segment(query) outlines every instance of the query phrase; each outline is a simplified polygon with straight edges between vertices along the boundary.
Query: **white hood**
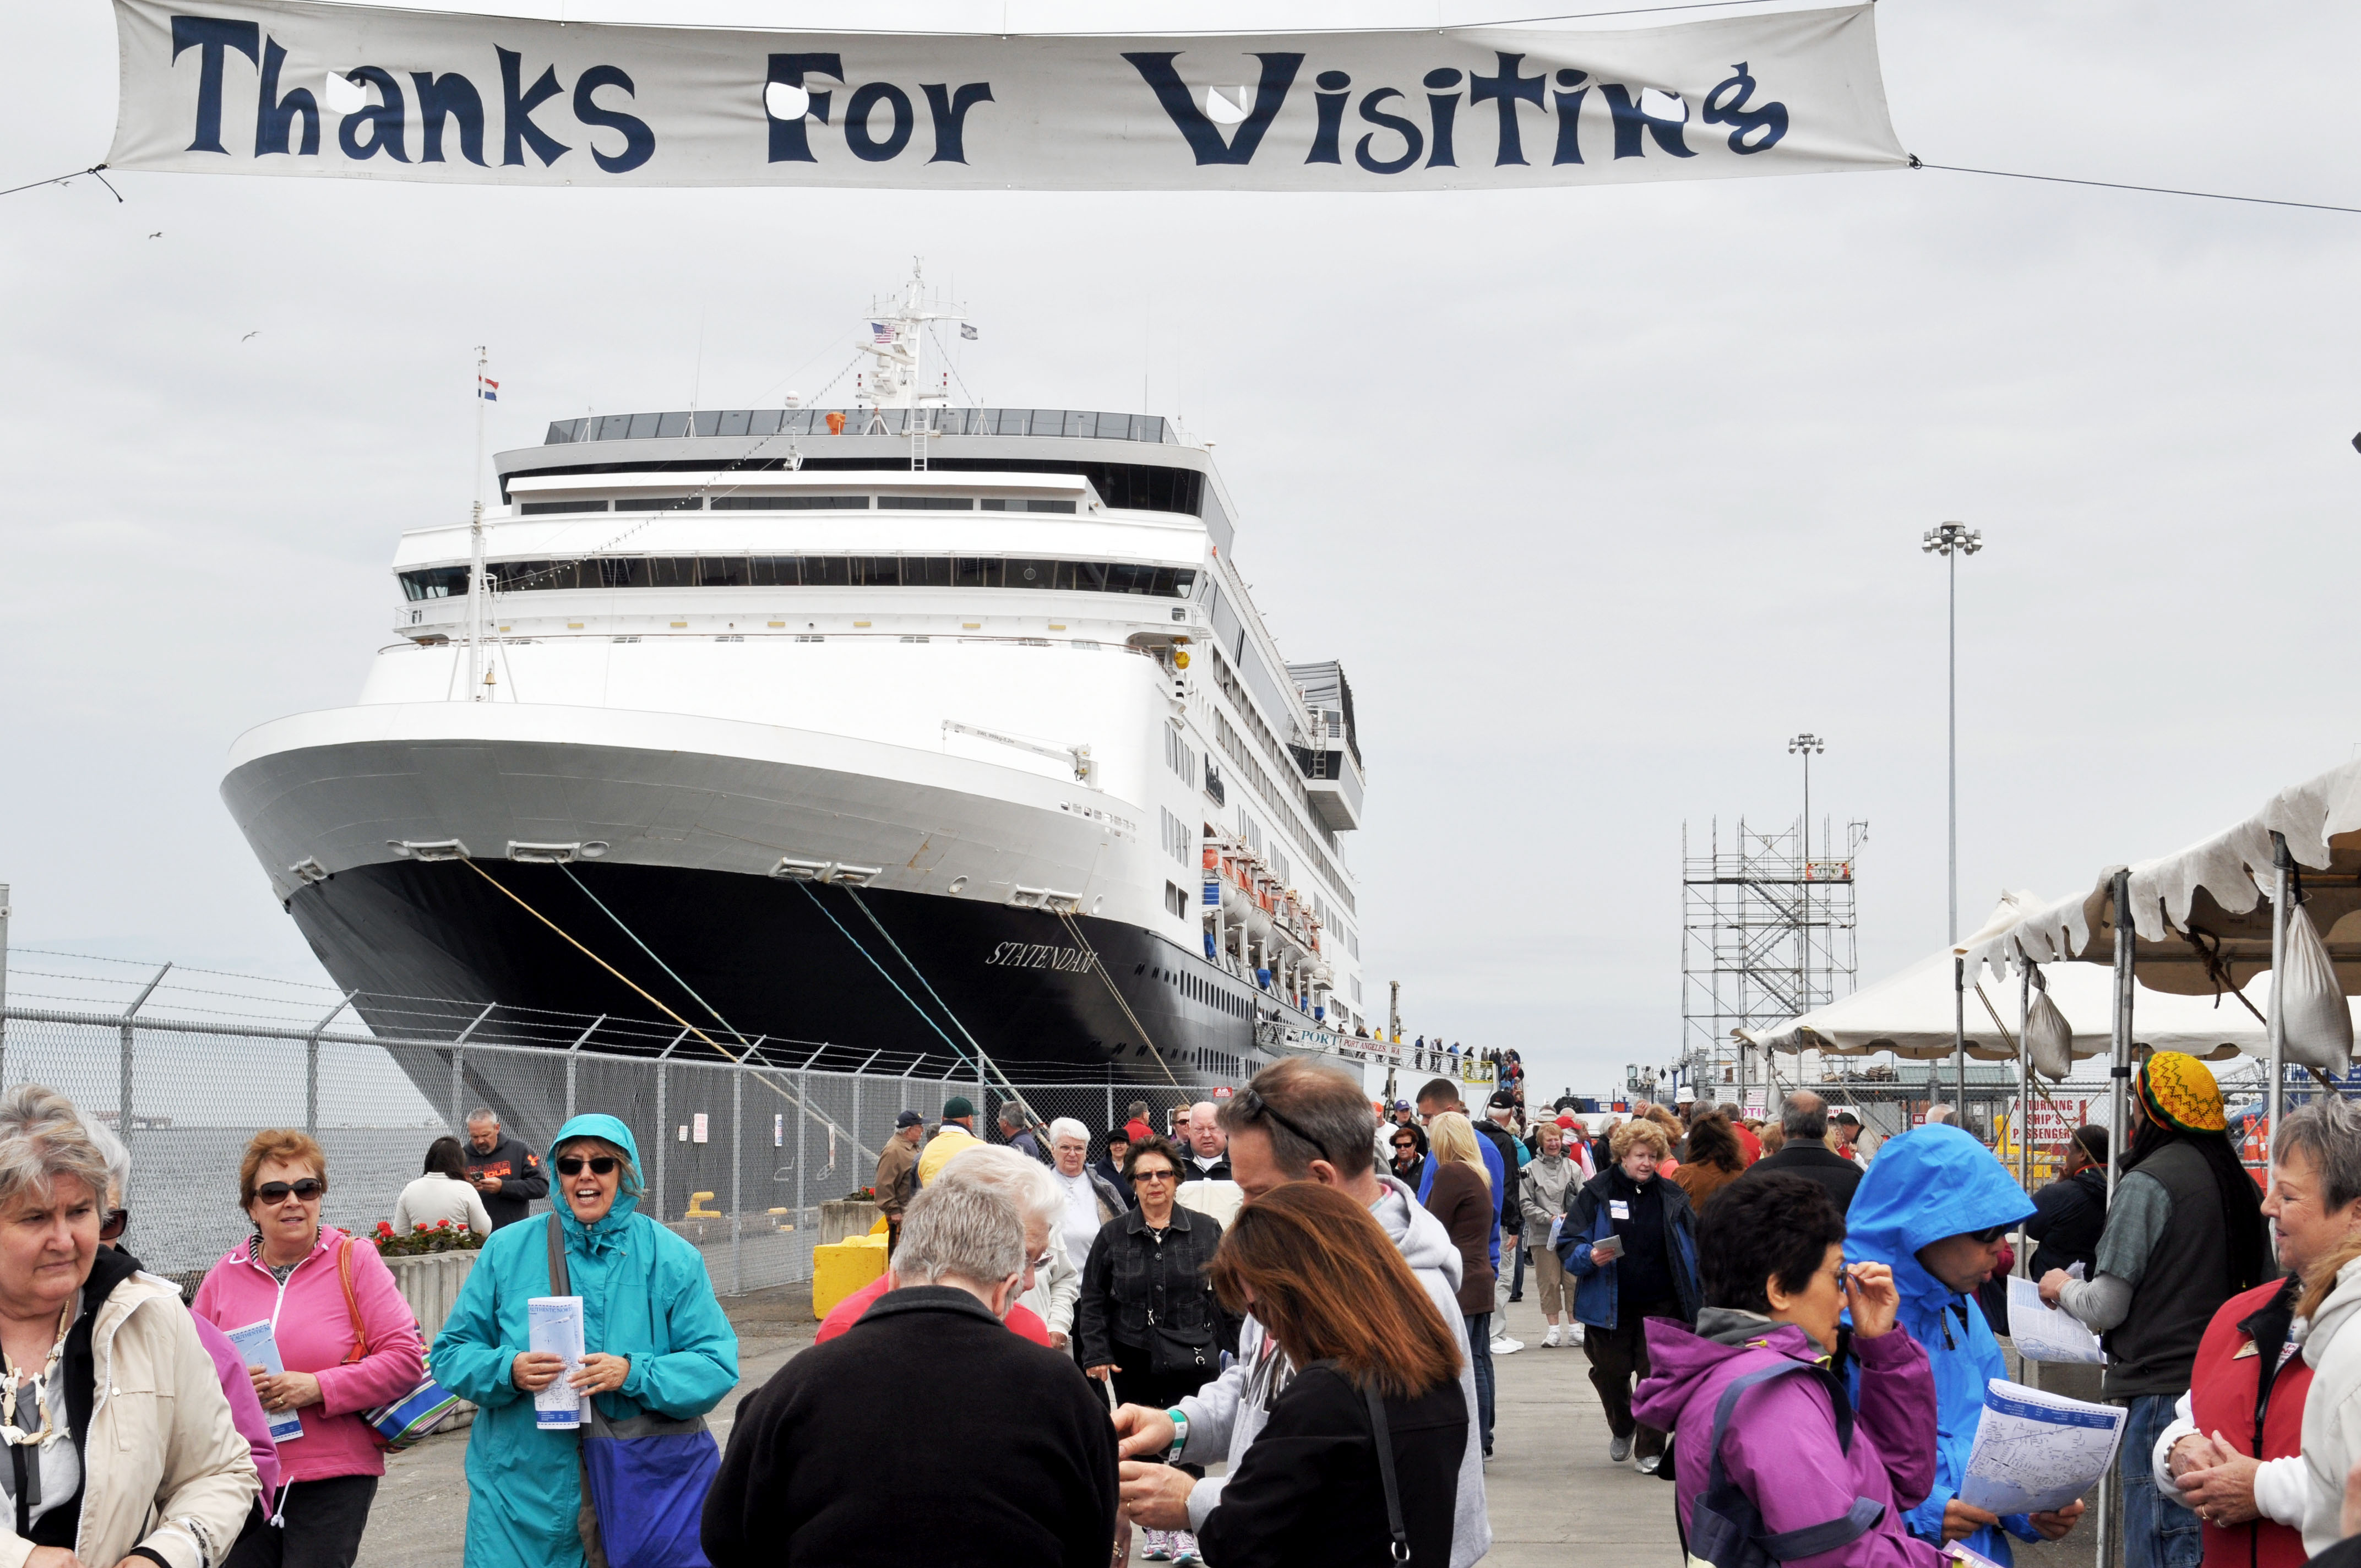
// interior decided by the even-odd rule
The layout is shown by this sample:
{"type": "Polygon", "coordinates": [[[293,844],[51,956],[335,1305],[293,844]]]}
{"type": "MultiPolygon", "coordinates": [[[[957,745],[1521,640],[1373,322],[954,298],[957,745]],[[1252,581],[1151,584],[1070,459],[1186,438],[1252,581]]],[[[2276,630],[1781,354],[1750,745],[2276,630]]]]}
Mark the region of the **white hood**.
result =
{"type": "Polygon", "coordinates": [[[1462,1282],[1463,1260],[1445,1226],[1419,1201],[1415,1190],[1397,1178],[1386,1173],[1377,1179],[1389,1190],[1369,1211],[1414,1271],[1432,1268],[1444,1274],[1455,1294],[1462,1282]]]}

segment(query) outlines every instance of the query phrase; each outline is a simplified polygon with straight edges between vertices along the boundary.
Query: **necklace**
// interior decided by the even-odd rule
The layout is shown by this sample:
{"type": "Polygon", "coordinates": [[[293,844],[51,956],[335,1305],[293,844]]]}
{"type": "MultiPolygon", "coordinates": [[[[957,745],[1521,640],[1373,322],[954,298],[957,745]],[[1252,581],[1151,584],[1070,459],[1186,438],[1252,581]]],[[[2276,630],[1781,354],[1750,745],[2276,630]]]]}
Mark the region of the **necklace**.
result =
{"type": "Polygon", "coordinates": [[[21,1428],[18,1417],[19,1389],[27,1376],[5,1350],[0,1348],[0,1376],[5,1376],[5,1389],[0,1389],[0,1441],[11,1446],[35,1445],[45,1448],[65,1434],[54,1425],[54,1413],[49,1403],[47,1382],[50,1372],[60,1361],[79,1299],[79,1292],[61,1308],[56,1336],[35,1382],[35,1403],[39,1426],[29,1434],[21,1428]]]}

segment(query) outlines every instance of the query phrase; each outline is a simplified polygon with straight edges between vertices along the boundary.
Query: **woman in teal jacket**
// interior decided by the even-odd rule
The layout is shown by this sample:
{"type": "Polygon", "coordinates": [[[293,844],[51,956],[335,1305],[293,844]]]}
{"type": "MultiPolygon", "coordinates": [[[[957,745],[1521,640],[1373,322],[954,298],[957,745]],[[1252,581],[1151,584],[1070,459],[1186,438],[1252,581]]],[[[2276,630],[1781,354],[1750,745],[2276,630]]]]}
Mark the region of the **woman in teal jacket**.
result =
{"type": "Polygon", "coordinates": [[[552,1382],[555,1368],[528,1352],[527,1299],[552,1294],[545,1225],[561,1225],[572,1294],[583,1298],[586,1357],[574,1381],[595,1393],[599,1410],[614,1420],[650,1411],[682,1420],[709,1412],[735,1387],[739,1376],[736,1336],[717,1301],[697,1248],[635,1211],[641,1187],[635,1140],[620,1120],[598,1114],[575,1117],[561,1128],[550,1149],[553,1210],[544,1219],[502,1226],[487,1241],[428,1359],[440,1384],[478,1405],[465,1461],[469,1490],[466,1568],[581,1568],[586,1557],[576,1522],[582,1497],[576,1432],[539,1430],[530,1391],[552,1382]],[[582,1161],[571,1175],[560,1168],[560,1158],[582,1161]],[[595,1168],[601,1158],[615,1161],[604,1174],[595,1168]]]}

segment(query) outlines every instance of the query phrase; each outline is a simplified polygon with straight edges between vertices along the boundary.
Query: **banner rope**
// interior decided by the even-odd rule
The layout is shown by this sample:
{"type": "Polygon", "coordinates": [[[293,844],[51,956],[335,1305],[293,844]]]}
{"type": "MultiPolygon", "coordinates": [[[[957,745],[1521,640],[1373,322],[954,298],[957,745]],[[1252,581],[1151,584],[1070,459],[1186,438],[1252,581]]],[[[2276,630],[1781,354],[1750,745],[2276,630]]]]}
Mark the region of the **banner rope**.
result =
{"type": "Polygon", "coordinates": [[[56,184],[64,184],[86,175],[96,178],[121,204],[125,200],[103,176],[107,165],[102,163],[84,170],[0,191],[0,196],[56,184]]]}
{"type": "Polygon", "coordinates": [[[1926,163],[1913,154],[1907,166],[1914,170],[1921,169],[2149,193],[2168,194],[2213,200],[2347,214],[2361,214],[2361,207],[2224,193],[2011,171],[1926,163]]]}

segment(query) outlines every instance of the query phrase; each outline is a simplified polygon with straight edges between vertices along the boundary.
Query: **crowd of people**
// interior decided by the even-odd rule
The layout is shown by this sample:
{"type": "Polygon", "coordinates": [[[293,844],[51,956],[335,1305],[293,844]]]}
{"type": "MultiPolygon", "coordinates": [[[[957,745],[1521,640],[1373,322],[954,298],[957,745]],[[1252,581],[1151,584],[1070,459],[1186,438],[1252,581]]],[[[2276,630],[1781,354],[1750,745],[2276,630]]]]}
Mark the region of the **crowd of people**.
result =
{"type": "Polygon", "coordinates": [[[1717,1568],[1759,1565],[1765,1541],[1817,1568],[1938,1568],[1955,1549],[2005,1568],[2015,1541],[2057,1541],[2084,1527],[2085,1504],[2000,1518],[1961,1497],[1988,1384],[2008,1371],[1987,1293],[2024,1247],[2040,1295],[2103,1337],[2105,1398],[2127,1409],[2119,1453],[2123,1568],[2297,1568],[2361,1524],[2361,1106],[2326,1095],[2285,1115],[2261,1177],[2243,1166],[2217,1083],[2202,1061],[2168,1051],[2136,1066],[2125,1147],[2080,1127],[2057,1179],[2033,1194],[1945,1107],[1883,1140],[1802,1091],[1759,1124],[1723,1105],[1648,1106],[1595,1126],[1568,1110],[1531,1120],[1507,1087],[1472,1112],[1455,1076],[1374,1105],[1349,1074],[1303,1059],[1270,1066],[1234,1094],[1108,1128],[995,1114],[992,1139],[956,1095],[935,1124],[906,1112],[881,1156],[875,1192],[892,1224],[887,1273],[836,1307],[805,1352],[740,1404],[725,1451],[703,1423],[740,1383],[738,1343],[695,1245],[642,1212],[640,1147],[616,1117],[574,1116],[540,1152],[522,1149],[487,1111],[430,1147],[396,1220],[478,1230],[482,1252],[430,1347],[376,1246],[322,1221],[329,1159],[302,1131],[256,1135],[235,1179],[249,1234],[208,1269],[190,1306],[128,1252],[130,1157],[111,1131],[38,1084],[0,1094],[0,1480],[23,1568],[345,1568],[356,1559],[385,1465],[385,1413],[429,1386],[477,1407],[466,1442],[467,1568],[900,1562],[906,1541],[873,1507],[884,1464],[896,1511],[991,1541],[994,1559],[1098,1566],[1135,1543],[1147,1560],[1218,1564],[1475,1563],[1492,1542],[1485,1497],[1506,1308],[1532,1276],[1549,1348],[1582,1346],[1615,1464],[1666,1479],[1683,1549],[1717,1568]],[[582,1354],[535,1349],[534,1317],[551,1297],[579,1299],[582,1354]],[[552,1421],[561,1385],[581,1412],[552,1421]]]}

